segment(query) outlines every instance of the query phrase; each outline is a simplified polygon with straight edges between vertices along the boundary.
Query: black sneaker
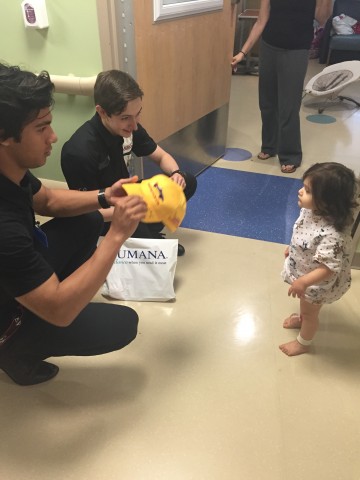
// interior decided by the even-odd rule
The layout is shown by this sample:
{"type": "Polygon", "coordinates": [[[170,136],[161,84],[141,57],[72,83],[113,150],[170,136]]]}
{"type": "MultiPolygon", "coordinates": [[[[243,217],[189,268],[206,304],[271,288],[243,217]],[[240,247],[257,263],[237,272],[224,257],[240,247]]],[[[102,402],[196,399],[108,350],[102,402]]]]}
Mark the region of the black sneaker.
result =
{"type": "Polygon", "coordinates": [[[183,256],[185,253],[185,249],[179,242],[178,247],[178,256],[183,256]]]}
{"type": "MultiPolygon", "coordinates": [[[[178,244],[178,256],[183,256],[185,253],[185,249],[179,242],[178,244]]],[[[160,232],[154,235],[153,234],[153,238],[157,238],[164,239],[166,238],[166,235],[164,233],[160,233],[160,232]]]]}
{"type": "Polygon", "coordinates": [[[59,367],[49,362],[41,361],[32,366],[21,362],[22,361],[15,361],[12,363],[0,361],[0,367],[16,384],[23,386],[36,385],[47,381],[56,376],[59,371],[59,367]]]}

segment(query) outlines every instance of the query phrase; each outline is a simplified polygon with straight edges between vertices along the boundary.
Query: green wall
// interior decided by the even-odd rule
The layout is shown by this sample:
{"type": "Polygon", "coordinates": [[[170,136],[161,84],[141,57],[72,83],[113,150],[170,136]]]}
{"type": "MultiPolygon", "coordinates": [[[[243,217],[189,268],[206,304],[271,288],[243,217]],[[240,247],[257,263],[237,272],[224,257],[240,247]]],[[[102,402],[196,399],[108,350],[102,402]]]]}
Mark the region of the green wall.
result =
{"type": "MultiPolygon", "coordinates": [[[[45,70],[54,75],[94,76],[102,69],[96,7],[96,0],[46,0],[49,23],[49,28],[41,30],[25,28],[21,8],[21,0],[0,0],[0,61],[8,64],[17,65],[34,72],[45,70]]],[[[92,116],[94,109],[92,97],[55,94],[55,109],[53,115],[53,127],[58,136],[58,142],[54,145],[52,156],[48,158],[47,164],[43,167],[34,172],[37,176],[56,180],[63,180],[60,164],[60,153],[62,145],[76,129],[86,120],[92,116]]]]}

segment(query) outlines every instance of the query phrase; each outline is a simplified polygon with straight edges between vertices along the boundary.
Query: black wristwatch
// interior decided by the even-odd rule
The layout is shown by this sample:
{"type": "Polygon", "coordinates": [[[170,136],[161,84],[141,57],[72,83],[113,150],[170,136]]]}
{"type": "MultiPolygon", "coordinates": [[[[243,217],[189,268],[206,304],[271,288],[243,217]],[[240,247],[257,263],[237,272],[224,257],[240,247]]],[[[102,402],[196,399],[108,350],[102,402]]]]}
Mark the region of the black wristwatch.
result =
{"type": "Polygon", "coordinates": [[[177,174],[181,175],[185,180],[186,176],[186,173],[182,171],[180,169],[173,171],[170,175],[170,177],[177,173],[177,174]]]}
{"type": "Polygon", "coordinates": [[[105,196],[105,189],[103,188],[101,188],[98,193],[98,202],[101,207],[102,208],[107,209],[111,207],[108,203],[105,196]]]}

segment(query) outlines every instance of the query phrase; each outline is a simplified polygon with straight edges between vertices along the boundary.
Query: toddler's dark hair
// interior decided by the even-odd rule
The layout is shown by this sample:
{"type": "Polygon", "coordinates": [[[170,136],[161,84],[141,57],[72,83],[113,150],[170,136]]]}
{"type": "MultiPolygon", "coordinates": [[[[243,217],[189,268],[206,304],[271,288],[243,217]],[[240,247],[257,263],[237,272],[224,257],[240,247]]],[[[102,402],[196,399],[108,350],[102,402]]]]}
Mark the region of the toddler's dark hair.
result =
{"type": "Polygon", "coordinates": [[[337,231],[342,231],[353,222],[353,209],[358,205],[356,200],[359,193],[359,181],[352,170],[341,164],[334,162],[314,163],[303,175],[303,180],[308,179],[311,185],[311,189],[314,206],[314,213],[327,219],[335,227],[337,231]]]}

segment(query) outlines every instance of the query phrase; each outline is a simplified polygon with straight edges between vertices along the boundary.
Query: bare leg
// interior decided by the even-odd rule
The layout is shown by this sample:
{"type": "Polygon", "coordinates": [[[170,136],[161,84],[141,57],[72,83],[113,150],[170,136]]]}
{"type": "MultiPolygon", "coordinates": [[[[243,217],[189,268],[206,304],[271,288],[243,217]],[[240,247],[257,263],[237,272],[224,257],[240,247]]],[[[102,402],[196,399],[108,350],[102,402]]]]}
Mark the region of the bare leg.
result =
{"type": "MultiPolygon", "coordinates": [[[[322,305],[317,305],[308,303],[305,299],[300,299],[300,309],[301,323],[300,334],[303,339],[308,341],[312,340],[315,334],[318,329],[319,321],[318,316],[322,305]]],[[[289,356],[294,356],[299,355],[305,353],[309,351],[309,346],[302,345],[296,340],[280,345],[279,347],[282,352],[289,356]]]]}

